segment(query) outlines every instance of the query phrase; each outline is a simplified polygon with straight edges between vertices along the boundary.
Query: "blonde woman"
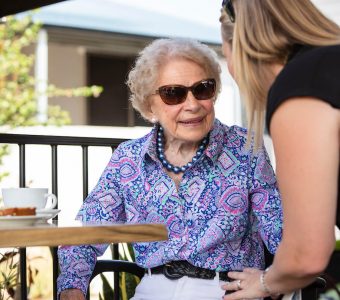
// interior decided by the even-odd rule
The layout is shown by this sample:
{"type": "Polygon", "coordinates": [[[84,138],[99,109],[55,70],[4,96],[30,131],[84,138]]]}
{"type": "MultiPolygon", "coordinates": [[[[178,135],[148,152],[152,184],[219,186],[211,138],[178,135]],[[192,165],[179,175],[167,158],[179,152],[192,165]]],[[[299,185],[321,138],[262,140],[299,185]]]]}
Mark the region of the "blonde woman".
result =
{"type": "Polygon", "coordinates": [[[309,284],[326,268],[335,243],[334,225],[340,225],[339,190],[340,102],[340,28],[333,22],[324,16],[309,0],[225,0],[222,5],[224,11],[229,17],[229,22],[225,21],[225,16],[221,18],[224,43],[223,47],[231,72],[238,84],[246,105],[249,126],[256,132],[258,142],[261,138],[265,122],[273,141],[276,157],[277,173],[280,191],[282,195],[284,214],[284,225],[283,238],[275,255],[272,266],[268,270],[246,269],[242,272],[229,272],[228,275],[235,280],[223,287],[231,294],[224,296],[224,300],[251,299],[269,296],[275,297],[296,290],[309,284]],[[234,31],[230,33],[230,23],[234,23],[234,31]]]}

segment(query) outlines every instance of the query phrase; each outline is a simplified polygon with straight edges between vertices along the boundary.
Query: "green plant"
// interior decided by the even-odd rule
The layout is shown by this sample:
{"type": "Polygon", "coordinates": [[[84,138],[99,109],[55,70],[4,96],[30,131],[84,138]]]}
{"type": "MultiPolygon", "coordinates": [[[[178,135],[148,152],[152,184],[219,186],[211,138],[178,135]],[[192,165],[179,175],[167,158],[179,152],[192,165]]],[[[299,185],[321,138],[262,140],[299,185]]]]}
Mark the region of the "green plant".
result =
{"type": "Polygon", "coordinates": [[[340,300],[340,293],[339,295],[340,288],[340,284],[339,284],[335,286],[337,287],[332,289],[331,289],[320,295],[319,300],[340,300]]]}
{"type": "MultiPolygon", "coordinates": [[[[132,274],[123,272],[119,274],[120,278],[119,283],[119,289],[120,299],[125,300],[129,299],[133,296],[136,287],[140,281],[138,277],[132,274]]],[[[135,259],[133,250],[131,244],[122,243],[124,244],[120,244],[119,259],[121,260],[134,261],[135,259]]],[[[103,283],[103,289],[102,294],[99,294],[99,300],[109,300],[113,299],[113,295],[114,291],[110,284],[106,278],[106,277],[101,274],[101,278],[103,283]]]]}
{"type": "Polygon", "coordinates": [[[13,251],[6,252],[2,254],[0,252],[0,300],[11,299],[9,298],[14,298],[16,289],[18,282],[18,262],[14,259],[18,256],[18,252],[15,248],[13,251]]]}
{"type": "MultiPolygon", "coordinates": [[[[9,149],[8,145],[4,145],[0,146],[0,167],[2,166],[3,162],[3,158],[10,153],[9,150],[9,149]]],[[[9,175],[9,172],[3,171],[0,170],[0,181],[1,183],[2,179],[9,175]]]]}
{"type": "Polygon", "coordinates": [[[337,240],[336,242],[335,249],[336,251],[340,251],[340,240],[337,240]]]}
{"type": "MultiPolygon", "coordinates": [[[[17,248],[13,248],[11,251],[7,251],[3,253],[0,252],[0,300],[11,299],[20,299],[20,292],[18,292],[20,287],[20,281],[19,256],[19,252],[17,248]]],[[[32,256],[27,259],[27,274],[28,292],[31,289],[39,272],[39,270],[32,265],[33,261],[39,259],[44,258],[40,256],[32,256]]]]}
{"type": "Polygon", "coordinates": [[[101,279],[103,284],[103,290],[102,294],[99,294],[99,299],[113,299],[114,295],[113,289],[112,288],[109,282],[106,277],[102,274],[100,274],[101,279]]]}
{"type": "MultiPolygon", "coordinates": [[[[34,44],[37,40],[42,24],[38,23],[32,21],[32,14],[22,18],[18,18],[11,16],[1,19],[0,28],[0,110],[0,126],[6,125],[6,129],[20,126],[45,125],[63,125],[70,124],[71,120],[68,112],[63,110],[58,106],[49,105],[46,113],[47,117],[46,121],[40,123],[37,117],[38,110],[37,101],[38,93],[35,87],[36,81],[33,75],[32,69],[34,61],[34,55],[26,53],[27,46],[34,44]]],[[[96,86],[61,89],[49,83],[45,92],[48,97],[64,96],[67,97],[91,96],[98,97],[102,91],[102,87],[96,86]]],[[[2,165],[2,158],[9,153],[9,148],[5,145],[0,146],[0,168],[2,165]]],[[[9,174],[6,171],[0,170],[0,180],[9,174]]]]}

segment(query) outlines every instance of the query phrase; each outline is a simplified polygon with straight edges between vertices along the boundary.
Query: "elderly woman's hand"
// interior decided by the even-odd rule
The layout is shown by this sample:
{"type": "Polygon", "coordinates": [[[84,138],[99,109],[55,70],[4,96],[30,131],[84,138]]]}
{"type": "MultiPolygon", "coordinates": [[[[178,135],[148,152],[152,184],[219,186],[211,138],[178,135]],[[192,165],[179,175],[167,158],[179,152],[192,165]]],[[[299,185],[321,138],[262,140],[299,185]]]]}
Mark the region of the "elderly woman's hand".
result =
{"type": "Polygon", "coordinates": [[[85,300],[85,298],[81,290],[77,289],[69,289],[62,291],[60,294],[60,300],[85,300]]]}
{"type": "Polygon", "coordinates": [[[228,275],[231,279],[234,279],[234,281],[229,282],[221,287],[223,289],[229,292],[223,299],[226,300],[252,299],[260,299],[269,296],[263,290],[260,283],[260,277],[263,271],[256,269],[250,268],[246,268],[241,272],[229,272],[228,275]]]}

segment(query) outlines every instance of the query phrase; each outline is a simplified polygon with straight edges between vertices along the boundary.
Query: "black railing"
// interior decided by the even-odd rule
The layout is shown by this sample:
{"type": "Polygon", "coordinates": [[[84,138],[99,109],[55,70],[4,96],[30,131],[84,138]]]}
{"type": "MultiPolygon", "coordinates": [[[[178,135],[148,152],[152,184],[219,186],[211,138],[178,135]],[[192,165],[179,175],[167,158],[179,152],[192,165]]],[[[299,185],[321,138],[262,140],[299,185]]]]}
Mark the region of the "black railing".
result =
{"type": "MultiPolygon", "coordinates": [[[[89,163],[88,152],[88,147],[110,147],[113,152],[119,144],[127,140],[123,139],[100,138],[84,137],[56,136],[36,135],[13,134],[4,134],[0,133],[0,144],[17,144],[19,148],[19,187],[26,187],[26,153],[25,155],[26,145],[51,145],[51,173],[52,179],[51,185],[52,193],[58,197],[58,146],[77,146],[82,147],[82,175],[83,199],[85,199],[88,193],[88,176],[89,172],[88,163],[89,163]]],[[[26,300],[27,298],[27,284],[26,280],[27,276],[26,269],[26,248],[20,248],[20,265],[21,299],[26,300]]],[[[52,248],[53,272],[53,299],[57,300],[57,289],[56,284],[58,272],[57,247],[52,248]]],[[[114,300],[119,300],[119,274],[115,271],[114,278],[114,300]]],[[[113,259],[119,259],[118,249],[118,245],[113,245],[113,259]]],[[[58,216],[54,218],[57,220],[58,216]]]]}

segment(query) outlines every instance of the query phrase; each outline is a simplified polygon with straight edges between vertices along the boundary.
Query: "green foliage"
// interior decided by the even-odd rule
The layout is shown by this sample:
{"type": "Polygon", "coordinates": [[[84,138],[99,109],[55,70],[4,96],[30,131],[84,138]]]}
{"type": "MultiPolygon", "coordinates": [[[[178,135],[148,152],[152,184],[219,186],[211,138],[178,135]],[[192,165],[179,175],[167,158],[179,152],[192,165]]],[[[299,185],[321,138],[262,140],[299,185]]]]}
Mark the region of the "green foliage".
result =
{"type": "Polygon", "coordinates": [[[121,299],[125,300],[130,299],[133,297],[137,285],[140,281],[140,279],[136,276],[132,274],[128,273],[123,273],[119,275],[121,276],[120,281],[121,299]]]}
{"type": "MultiPolygon", "coordinates": [[[[26,46],[33,45],[37,40],[42,24],[31,21],[33,16],[29,15],[20,19],[12,16],[6,17],[0,24],[0,126],[5,125],[11,128],[21,126],[44,125],[64,125],[72,123],[68,111],[63,110],[58,106],[49,106],[47,113],[47,122],[40,123],[37,118],[37,99],[38,95],[35,87],[36,81],[33,75],[32,69],[34,62],[34,55],[25,53],[26,46]]],[[[78,97],[82,96],[87,97],[91,96],[98,97],[102,91],[102,87],[96,86],[67,89],[61,89],[49,84],[46,93],[48,97],[55,97],[59,96],[68,97],[78,97]]],[[[8,154],[8,148],[0,145],[0,167],[2,164],[2,158],[8,154]]],[[[7,175],[4,171],[0,172],[0,180],[7,175]]]]}
{"type": "MultiPolygon", "coordinates": [[[[103,286],[103,299],[113,299],[114,294],[113,290],[110,285],[106,277],[102,274],[100,274],[101,280],[102,278],[103,286]]],[[[102,298],[101,295],[100,298],[102,298]]]]}
{"type": "Polygon", "coordinates": [[[332,289],[327,290],[325,293],[324,293],[320,295],[319,300],[340,300],[340,292],[339,294],[340,288],[340,284],[338,284],[332,289]]]}
{"type": "Polygon", "coordinates": [[[8,176],[9,173],[5,171],[2,171],[1,168],[3,164],[3,160],[4,156],[9,154],[9,149],[8,145],[2,145],[4,146],[0,146],[0,183],[1,181],[4,177],[8,176]]]}
{"type": "MultiPolygon", "coordinates": [[[[132,274],[128,273],[120,273],[120,296],[122,300],[127,300],[133,297],[135,290],[136,287],[140,281],[140,279],[136,276],[132,274]]],[[[135,258],[133,248],[131,244],[122,243],[121,246],[122,251],[120,251],[119,256],[119,260],[135,261],[135,258]]]]}
{"type": "Polygon", "coordinates": [[[11,299],[9,298],[14,298],[17,285],[18,275],[18,263],[15,259],[19,252],[15,249],[15,250],[9,252],[5,252],[4,254],[0,253],[0,300],[11,299]]]}
{"type": "MultiPolygon", "coordinates": [[[[19,255],[19,251],[16,247],[11,250],[12,251],[0,252],[0,300],[15,299],[20,299],[20,284],[19,255]]],[[[36,257],[27,258],[27,281],[28,285],[27,289],[29,292],[31,288],[35,281],[36,277],[39,272],[31,263],[34,259],[41,259],[42,257],[38,256],[34,256],[36,257]]]]}
{"type": "Polygon", "coordinates": [[[337,240],[336,242],[335,249],[336,251],[340,251],[340,240],[337,240]]]}
{"type": "MultiPolygon", "coordinates": [[[[37,93],[35,87],[36,82],[32,73],[32,69],[34,62],[34,55],[25,53],[25,48],[30,45],[36,43],[41,24],[39,23],[33,23],[31,15],[19,19],[12,16],[6,18],[5,22],[0,24],[0,112],[0,125],[8,125],[12,127],[36,125],[39,123],[36,117],[37,113],[37,93]]],[[[61,89],[50,84],[47,88],[47,93],[48,97],[54,97],[59,96],[70,97],[91,96],[98,97],[102,91],[100,86],[83,87],[68,89],[61,89]]],[[[48,110],[48,120],[45,124],[55,124],[59,125],[70,124],[70,118],[68,112],[64,111],[59,106],[50,106],[48,110]]]]}
{"type": "MultiPolygon", "coordinates": [[[[136,287],[140,281],[138,277],[134,275],[129,273],[123,272],[119,273],[120,278],[119,283],[119,289],[120,299],[127,300],[133,297],[136,287]]],[[[103,284],[103,289],[102,294],[99,294],[99,300],[109,300],[113,299],[113,293],[114,291],[107,280],[106,277],[100,274],[103,284]]],[[[124,244],[119,244],[122,246],[119,255],[119,259],[121,260],[134,261],[135,259],[133,249],[131,244],[127,244],[123,243],[124,244]]]]}

